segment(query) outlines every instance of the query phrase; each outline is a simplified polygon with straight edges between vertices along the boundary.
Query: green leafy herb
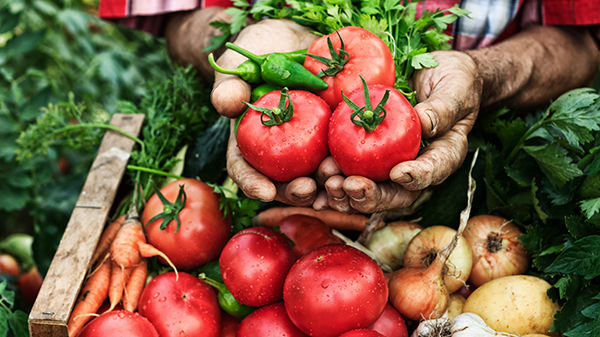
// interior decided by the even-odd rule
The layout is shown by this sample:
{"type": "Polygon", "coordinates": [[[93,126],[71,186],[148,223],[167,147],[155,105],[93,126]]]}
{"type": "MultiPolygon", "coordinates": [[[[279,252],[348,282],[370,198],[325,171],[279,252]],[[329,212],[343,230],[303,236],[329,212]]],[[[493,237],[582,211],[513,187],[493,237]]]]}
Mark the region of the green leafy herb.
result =
{"type": "Polygon", "coordinates": [[[258,200],[237,196],[237,186],[229,179],[225,182],[224,186],[210,183],[208,185],[212,187],[216,193],[220,194],[220,207],[223,211],[225,216],[231,215],[232,219],[232,231],[235,233],[241,230],[252,226],[252,218],[256,215],[260,205],[260,201],[258,200]]]}
{"type": "Polygon", "coordinates": [[[15,297],[15,293],[7,289],[7,282],[6,280],[0,283],[0,336],[7,336],[11,330],[14,337],[25,337],[29,336],[28,327],[28,315],[22,311],[18,310],[13,311],[15,297]]]}

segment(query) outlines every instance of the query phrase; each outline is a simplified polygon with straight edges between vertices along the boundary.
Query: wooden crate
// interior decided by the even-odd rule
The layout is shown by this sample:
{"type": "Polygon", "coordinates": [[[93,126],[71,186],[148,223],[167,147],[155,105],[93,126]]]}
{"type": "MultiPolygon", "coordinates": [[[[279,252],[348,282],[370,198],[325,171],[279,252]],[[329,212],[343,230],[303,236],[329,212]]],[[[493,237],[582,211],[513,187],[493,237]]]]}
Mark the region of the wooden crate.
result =
{"type": "MultiPolygon", "coordinates": [[[[118,189],[124,175],[127,163],[135,144],[133,140],[117,132],[108,131],[103,139],[84,185],[37,298],[29,316],[29,330],[31,337],[68,337],[67,322],[84,280],[91,258],[107,220],[118,189]]],[[[136,136],[139,134],[144,118],[144,114],[115,114],[110,123],[136,136]]]]}

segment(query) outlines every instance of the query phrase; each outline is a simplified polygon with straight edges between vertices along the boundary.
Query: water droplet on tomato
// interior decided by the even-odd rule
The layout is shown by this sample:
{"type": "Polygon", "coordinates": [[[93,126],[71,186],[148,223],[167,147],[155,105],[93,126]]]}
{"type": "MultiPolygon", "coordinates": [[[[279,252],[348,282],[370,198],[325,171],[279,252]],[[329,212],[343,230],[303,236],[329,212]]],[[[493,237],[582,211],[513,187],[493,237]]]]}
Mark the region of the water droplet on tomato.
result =
{"type": "Polygon", "coordinates": [[[185,332],[184,331],[180,331],[179,334],[179,335],[183,337],[184,335],[185,337],[185,332]]]}
{"type": "Polygon", "coordinates": [[[121,312],[121,313],[118,314],[118,317],[122,319],[125,318],[125,314],[121,312]]]}
{"type": "Polygon", "coordinates": [[[166,297],[162,297],[157,301],[161,302],[165,302],[166,301],[166,297]]]}
{"type": "Polygon", "coordinates": [[[159,294],[158,292],[154,294],[153,297],[153,298],[157,298],[158,297],[160,293],[159,294]]]}
{"type": "Polygon", "coordinates": [[[328,279],[326,279],[322,281],[321,286],[321,287],[325,289],[328,288],[329,284],[330,286],[330,280],[328,279]]]}

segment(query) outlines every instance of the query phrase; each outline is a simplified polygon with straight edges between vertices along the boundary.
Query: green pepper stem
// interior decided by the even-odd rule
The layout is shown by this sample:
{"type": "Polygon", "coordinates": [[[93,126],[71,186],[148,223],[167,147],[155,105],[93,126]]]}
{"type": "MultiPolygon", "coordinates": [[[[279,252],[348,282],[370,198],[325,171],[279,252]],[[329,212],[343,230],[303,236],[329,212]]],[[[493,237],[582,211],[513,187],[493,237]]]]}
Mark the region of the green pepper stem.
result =
{"type": "Polygon", "coordinates": [[[265,58],[252,53],[230,42],[228,42],[225,44],[227,48],[235,51],[251,60],[260,65],[264,62],[265,58]]]}
{"type": "Polygon", "coordinates": [[[197,276],[209,285],[215,288],[221,293],[226,293],[229,291],[228,290],[224,284],[208,277],[203,273],[202,273],[197,276]]]}
{"type": "Polygon", "coordinates": [[[208,57],[209,63],[216,71],[220,73],[227,74],[235,75],[239,76],[243,74],[243,72],[237,69],[231,69],[223,68],[218,65],[214,59],[214,57],[213,53],[210,53],[208,57]]]}

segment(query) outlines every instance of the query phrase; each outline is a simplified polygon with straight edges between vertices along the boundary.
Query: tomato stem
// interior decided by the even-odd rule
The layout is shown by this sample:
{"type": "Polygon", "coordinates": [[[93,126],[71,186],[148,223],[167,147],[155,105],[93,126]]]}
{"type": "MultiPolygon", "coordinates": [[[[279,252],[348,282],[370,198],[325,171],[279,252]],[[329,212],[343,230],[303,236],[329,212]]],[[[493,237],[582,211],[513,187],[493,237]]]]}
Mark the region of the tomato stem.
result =
{"type": "Polygon", "coordinates": [[[263,125],[268,126],[278,126],[292,119],[294,110],[292,101],[288,93],[287,94],[288,88],[283,88],[280,95],[280,99],[278,103],[278,106],[271,109],[267,108],[259,107],[247,102],[243,102],[251,108],[261,113],[261,121],[263,125]],[[289,99],[289,103],[286,108],[286,103],[289,99]],[[269,119],[264,118],[265,114],[269,119]]]}
{"type": "Polygon", "coordinates": [[[349,99],[349,98],[342,93],[342,97],[343,99],[353,111],[350,117],[352,122],[356,125],[363,127],[366,132],[369,133],[375,130],[378,125],[385,119],[387,112],[384,107],[389,98],[389,89],[386,90],[382,99],[374,109],[372,107],[370,96],[366,82],[362,76],[360,76],[363,86],[365,105],[366,106],[360,107],[349,99]]]}
{"type": "Polygon", "coordinates": [[[345,46],[343,40],[340,35],[338,31],[336,32],[340,40],[341,45],[337,52],[333,45],[330,37],[327,37],[327,43],[330,51],[331,59],[322,56],[311,54],[305,54],[311,57],[317,61],[324,64],[329,68],[323,69],[316,75],[320,77],[327,76],[335,76],[343,70],[345,65],[349,59],[349,53],[345,50],[345,46]]]}

